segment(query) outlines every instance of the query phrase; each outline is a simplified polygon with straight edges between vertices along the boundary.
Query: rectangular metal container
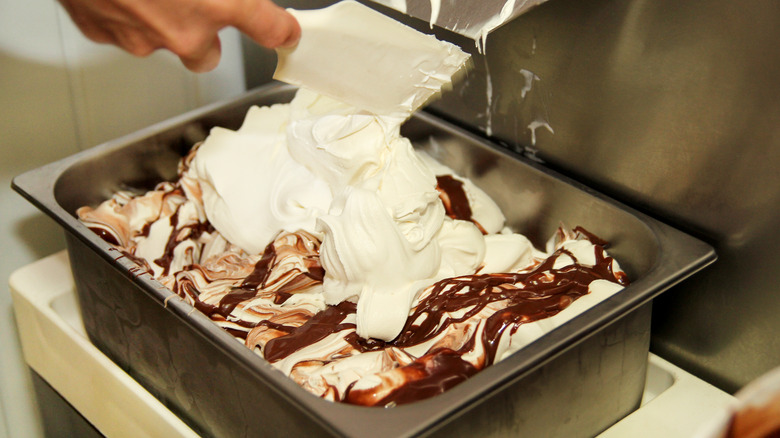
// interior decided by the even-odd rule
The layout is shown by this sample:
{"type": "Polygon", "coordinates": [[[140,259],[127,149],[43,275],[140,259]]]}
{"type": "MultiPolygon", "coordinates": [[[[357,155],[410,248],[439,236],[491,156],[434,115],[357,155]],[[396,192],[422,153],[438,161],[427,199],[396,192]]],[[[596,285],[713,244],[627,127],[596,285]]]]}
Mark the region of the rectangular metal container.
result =
{"type": "Polygon", "coordinates": [[[460,436],[594,436],[638,407],[644,387],[650,332],[650,303],[654,297],[716,259],[712,247],[500,147],[422,111],[405,124],[402,134],[490,194],[504,211],[510,226],[541,246],[560,224],[582,226],[611,243],[609,250],[631,278],[633,284],[505,360],[490,367],[438,397],[392,408],[370,408],[327,402],[306,392],[193,308],[177,298],[166,300],[173,293],[147,275],[139,276],[137,267],[80,223],[74,215],[78,207],[97,204],[122,187],[149,189],[158,181],[175,178],[177,160],[215,126],[238,129],[249,106],[288,102],[296,89],[274,83],[233,100],[200,109],[26,173],[14,179],[13,187],[63,226],[85,326],[93,343],[203,436],[319,436],[324,435],[390,437],[423,435],[460,436]]]}

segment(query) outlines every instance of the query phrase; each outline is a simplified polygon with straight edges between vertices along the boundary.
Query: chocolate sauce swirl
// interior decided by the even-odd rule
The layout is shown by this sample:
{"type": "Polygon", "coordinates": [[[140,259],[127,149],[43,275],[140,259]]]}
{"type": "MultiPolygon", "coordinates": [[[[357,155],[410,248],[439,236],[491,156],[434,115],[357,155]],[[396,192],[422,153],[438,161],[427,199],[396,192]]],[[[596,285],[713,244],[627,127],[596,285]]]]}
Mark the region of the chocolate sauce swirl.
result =
{"type": "Polygon", "coordinates": [[[479,371],[476,367],[461,358],[461,353],[448,349],[442,349],[428,354],[397,370],[403,377],[405,384],[395,387],[385,393],[378,391],[374,388],[368,389],[354,389],[354,384],[348,388],[342,401],[347,403],[368,406],[382,406],[389,407],[413,402],[437,395],[464,381],[479,371]]]}
{"type": "Polygon", "coordinates": [[[476,221],[473,218],[473,213],[466,193],[464,187],[464,183],[451,175],[440,175],[436,177],[437,181],[437,189],[445,209],[447,216],[453,219],[473,222],[483,234],[487,234],[486,230],[476,221]]]}
{"type": "MultiPolygon", "coordinates": [[[[506,330],[516,330],[520,325],[555,315],[589,291],[589,285],[593,280],[603,279],[625,285],[628,281],[622,273],[612,272],[612,258],[606,256],[601,245],[594,245],[596,263],[593,267],[577,263],[573,254],[562,248],[529,272],[462,276],[443,280],[433,285],[429,294],[413,309],[401,334],[391,342],[360,339],[353,330],[344,338],[355,350],[361,352],[410,347],[431,340],[452,326],[472,318],[490,304],[502,302],[502,308],[486,318],[480,339],[473,334],[459,350],[443,348],[432,351],[408,364],[392,370],[393,376],[378,375],[385,383],[370,389],[347,389],[341,401],[368,406],[391,406],[423,399],[440,393],[461,382],[495,361],[499,340],[506,330]],[[485,351],[484,360],[476,365],[463,360],[462,355],[474,349],[478,341],[485,351]],[[560,256],[568,256],[574,262],[559,268],[553,267],[560,256]],[[400,378],[404,385],[395,384],[400,378]]],[[[301,327],[291,329],[287,334],[273,339],[266,344],[263,350],[265,358],[271,362],[280,360],[335,333],[354,329],[354,324],[344,322],[346,315],[355,312],[355,304],[344,302],[336,306],[331,306],[314,316],[301,327]]]]}
{"type": "MultiPolygon", "coordinates": [[[[327,383],[324,392],[337,401],[368,406],[393,406],[408,403],[437,395],[462,382],[483,368],[495,362],[500,339],[517,331],[521,325],[555,315],[589,292],[589,283],[601,279],[624,285],[628,283],[624,272],[613,272],[613,261],[602,249],[607,243],[581,227],[570,231],[559,230],[557,240],[586,239],[593,243],[594,266],[578,263],[574,254],[562,248],[527,271],[495,274],[475,274],[441,280],[424,291],[413,308],[399,337],[389,342],[358,337],[352,315],[356,312],[356,304],[346,301],[317,312],[320,307],[282,308],[293,295],[322,284],[325,274],[319,259],[319,241],[307,232],[282,233],[257,256],[238,252],[226,257],[225,271],[203,265],[198,259],[179,273],[169,273],[176,246],[187,239],[201,252],[204,244],[197,239],[204,233],[214,231],[209,222],[180,225],[178,208],[168,218],[172,230],[162,255],[153,262],[162,267],[174,291],[249,347],[258,351],[271,363],[279,363],[338,332],[344,341],[337,351],[327,352],[323,356],[294,363],[293,367],[314,362],[325,364],[356,354],[377,351],[392,364],[376,375],[380,383],[368,389],[353,382],[342,391],[327,383]],[[427,342],[434,346],[420,357],[411,356],[411,348],[427,342]],[[555,263],[562,256],[572,261],[561,267],[555,263]],[[224,282],[213,290],[209,288],[214,281],[224,282]]],[[[438,176],[438,188],[447,216],[475,223],[463,182],[451,176],[438,176]]],[[[135,257],[129,249],[119,248],[123,255],[135,260],[144,272],[152,272],[147,261],[135,257]]],[[[118,245],[116,236],[96,226],[95,231],[109,243],[118,245]]],[[[167,194],[182,195],[180,186],[167,187],[167,194]]],[[[148,225],[139,232],[147,236],[150,229],[148,225]]]]}
{"type": "Polygon", "coordinates": [[[288,335],[275,338],[267,342],[263,349],[264,358],[272,363],[282,359],[303,348],[316,343],[334,333],[355,328],[355,324],[342,322],[347,314],[356,312],[356,304],[348,302],[343,302],[335,306],[329,306],[325,310],[318,313],[301,326],[291,331],[288,335]]]}

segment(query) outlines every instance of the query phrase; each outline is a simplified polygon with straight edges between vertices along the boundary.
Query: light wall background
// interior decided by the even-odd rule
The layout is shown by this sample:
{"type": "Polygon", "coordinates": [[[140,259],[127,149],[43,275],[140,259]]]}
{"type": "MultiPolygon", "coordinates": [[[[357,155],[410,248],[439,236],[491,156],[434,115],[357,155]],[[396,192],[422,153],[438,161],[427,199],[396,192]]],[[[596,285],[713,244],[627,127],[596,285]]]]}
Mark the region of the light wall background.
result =
{"type": "Polygon", "coordinates": [[[196,76],[183,68],[176,57],[166,52],[158,52],[147,58],[135,58],[113,47],[95,44],[84,38],[55,0],[0,0],[0,437],[38,437],[43,435],[29,373],[20,351],[7,279],[14,270],[64,248],[64,237],[56,224],[10,189],[11,180],[15,175],[208,103],[238,95],[245,90],[239,34],[230,28],[222,32],[223,56],[220,66],[213,72],[196,76]]]}

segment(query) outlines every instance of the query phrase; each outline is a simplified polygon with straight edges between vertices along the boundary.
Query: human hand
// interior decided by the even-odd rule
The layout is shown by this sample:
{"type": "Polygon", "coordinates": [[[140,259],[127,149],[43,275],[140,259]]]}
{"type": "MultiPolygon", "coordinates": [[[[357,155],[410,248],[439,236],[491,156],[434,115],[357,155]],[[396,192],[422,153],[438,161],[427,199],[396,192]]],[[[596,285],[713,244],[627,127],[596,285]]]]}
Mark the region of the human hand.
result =
{"type": "Polygon", "coordinates": [[[147,56],[157,49],[164,48],[176,54],[187,68],[196,72],[205,72],[214,69],[220,61],[221,49],[218,31],[227,26],[233,26],[259,44],[268,48],[295,46],[300,36],[300,27],[293,16],[270,0],[59,0],[84,35],[95,42],[114,44],[137,56],[147,56]]]}

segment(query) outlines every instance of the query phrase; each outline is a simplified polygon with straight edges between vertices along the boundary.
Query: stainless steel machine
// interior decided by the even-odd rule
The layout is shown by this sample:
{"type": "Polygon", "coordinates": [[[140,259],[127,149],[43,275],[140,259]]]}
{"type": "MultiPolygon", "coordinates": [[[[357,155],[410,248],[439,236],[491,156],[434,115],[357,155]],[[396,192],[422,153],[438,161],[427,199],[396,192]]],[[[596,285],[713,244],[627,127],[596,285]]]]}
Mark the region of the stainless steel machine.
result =
{"type": "MultiPolygon", "coordinates": [[[[713,244],[720,256],[717,263],[654,302],[652,351],[727,391],[734,391],[780,363],[780,282],[775,276],[780,269],[780,230],[780,57],[780,3],[770,0],[735,2],[728,0],[551,0],[534,8],[488,34],[481,54],[474,40],[434,26],[435,34],[458,44],[474,55],[474,69],[450,92],[428,110],[522,152],[593,187],[713,244]]],[[[244,48],[249,87],[269,81],[274,55],[247,43],[244,48]]],[[[425,0],[413,9],[416,18],[379,6],[375,7],[419,29],[431,31],[427,21],[432,11],[425,0]]],[[[299,8],[322,7],[328,1],[287,1],[279,4],[299,8]]],[[[457,7],[453,1],[430,2],[440,8],[457,7]]]]}

